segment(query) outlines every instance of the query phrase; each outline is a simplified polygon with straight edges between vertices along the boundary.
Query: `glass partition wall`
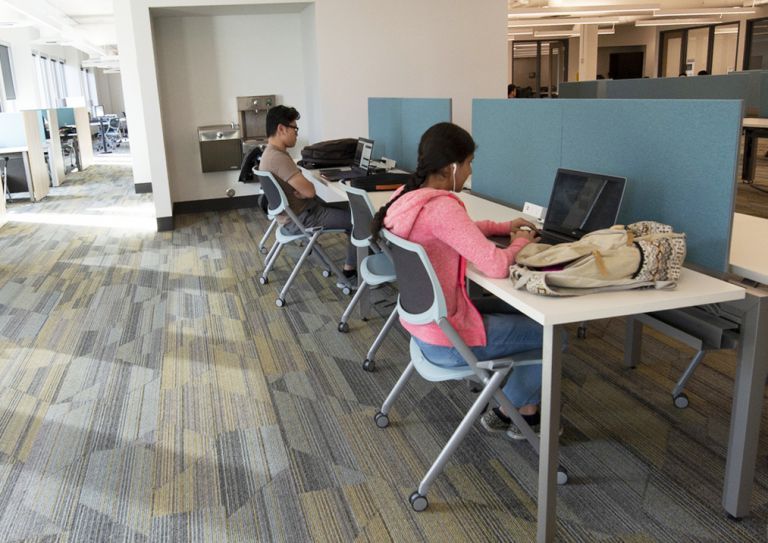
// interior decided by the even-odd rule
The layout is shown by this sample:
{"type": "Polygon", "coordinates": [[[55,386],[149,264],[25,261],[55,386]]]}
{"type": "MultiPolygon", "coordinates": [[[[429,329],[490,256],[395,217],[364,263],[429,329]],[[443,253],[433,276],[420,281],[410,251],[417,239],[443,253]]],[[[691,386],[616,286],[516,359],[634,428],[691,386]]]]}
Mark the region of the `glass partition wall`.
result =
{"type": "Polygon", "coordinates": [[[658,77],[674,77],[684,74],[688,76],[696,75],[702,72],[709,74],[726,74],[736,69],[736,63],[739,22],[721,24],[665,31],[660,32],[660,44],[658,77]]]}
{"type": "Polygon", "coordinates": [[[563,40],[539,40],[537,41],[514,41],[513,46],[512,71],[513,75],[512,83],[518,87],[518,97],[557,97],[560,83],[567,80],[567,42],[563,40]]]}
{"type": "Polygon", "coordinates": [[[768,69],[768,19],[764,18],[747,21],[747,35],[744,58],[744,70],[763,69],[768,69]]]}

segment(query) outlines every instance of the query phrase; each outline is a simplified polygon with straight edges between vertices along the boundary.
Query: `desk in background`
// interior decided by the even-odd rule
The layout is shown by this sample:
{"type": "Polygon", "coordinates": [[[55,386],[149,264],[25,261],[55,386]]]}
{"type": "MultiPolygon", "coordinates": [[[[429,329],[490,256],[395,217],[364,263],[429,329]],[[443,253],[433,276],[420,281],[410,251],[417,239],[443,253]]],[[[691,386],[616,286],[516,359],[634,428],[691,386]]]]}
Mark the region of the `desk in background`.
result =
{"type": "Polygon", "coordinates": [[[745,138],[742,165],[742,180],[748,183],[754,182],[757,158],[758,139],[761,137],[768,137],[768,118],[745,118],[742,125],[745,138]]]}

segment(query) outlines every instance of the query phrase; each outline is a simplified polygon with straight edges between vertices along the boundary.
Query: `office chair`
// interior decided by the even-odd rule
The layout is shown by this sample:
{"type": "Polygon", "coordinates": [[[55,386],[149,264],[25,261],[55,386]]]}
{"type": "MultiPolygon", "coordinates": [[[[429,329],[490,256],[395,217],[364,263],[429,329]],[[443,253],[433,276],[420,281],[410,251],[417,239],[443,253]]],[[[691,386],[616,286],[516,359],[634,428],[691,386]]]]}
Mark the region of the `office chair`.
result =
{"type": "MultiPolygon", "coordinates": [[[[301,231],[297,234],[292,234],[285,231],[283,226],[276,228],[275,243],[267,255],[265,268],[258,280],[263,286],[269,282],[268,275],[283,247],[289,243],[301,241],[307,241],[306,245],[276,300],[276,305],[282,308],[285,304],[285,296],[307,257],[311,254],[316,255],[324,266],[322,273],[324,277],[329,277],[332,271],[341,280],[344,276],[340,269],[330,259],[318,243],[318,239],[322,234],[331,233],[345,233],[344,229],[326,229],[322,227],[306,228],[289,207],[287,197],[282,189],[270,172],[257,170],[253,173],[260,181],[268,202],[268,209],[270,218],[276,219],[278,215],[285,213],[301,231]]],[[[351,294],[351,287],[343,287],[344,294],[351,294]]]]}
{"type": "MultiPolygon", "coordinates": [[[[415,511],[420,512],[428,507],[427,492],[438,475],[493,397],[510,416],[537,453],[539,452],[539,439],[522,417],[502,393],[501,388],[511,371],[516,367],[541,363],[541,350],[526,351],[507,358],[484,361],[479,361],[448,321],[446,303],[436,274],[423,247],[417,244],[403,239],[384,229],[381,234],[389,245],[397,275],[400,279],[397,310],[402,319],[415,325],[436,323],[469,365],[459,367],[445,368],[434,364],[426,358],[414,340],[410,341],[410,362],[375,416],[374,421],[379,428],[386,428],[389,424],[389,411],[415,370],[427,381],[470,380],[479,386],[479,395],[420,483],[417,490],[410,495],[409,502],[415,511]]],[[[564,468],[558,467],[558,484],[566,484],[568,476],[564,468]]]]}
{"type": "MultiPolygon", "coordinates": [[[[356,247],[367,248],[372,252],[362,260],[358,271],[362,280],[357,291],[345,310],[338,325],[339,332],[345,333],[349,331],[348,320],[363,294],[370,287],[394,282],[396,278],[394,266],[386,248],[381,248],[372,238],[370,224],[375,212],[372,204],[365,190],[351,187],[342,182],[341,186],[347,194],[350,205],[353,227],[351,235],[351,241],[356,247]]],[[[375,354],[397,318],[397,310],[395,306],[370,348],[363,363],[363,369],[367,371],[375,371],[375,354]]]]}

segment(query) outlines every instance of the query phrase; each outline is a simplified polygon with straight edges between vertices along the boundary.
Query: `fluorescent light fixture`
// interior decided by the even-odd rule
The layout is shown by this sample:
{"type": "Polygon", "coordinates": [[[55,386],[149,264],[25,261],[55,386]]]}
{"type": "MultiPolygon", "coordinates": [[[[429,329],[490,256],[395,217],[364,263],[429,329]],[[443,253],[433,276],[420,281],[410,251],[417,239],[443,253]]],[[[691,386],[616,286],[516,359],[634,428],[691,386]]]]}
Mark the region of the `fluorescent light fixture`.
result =
{"type": "Polygon", "coordinates": [[[579,36],[579,33],[571,30],[553,30],[547,31],[544,30],[540,31],[535,31],[534,34],[535,37],[574,37],[579,36]]]}
{"type": "Polygon", "coordinates": [[[645,5],[625,5],[603,6],[563,7],[518,8],[511,9],[508,15],[508,19],[514,19],[532,17],[567,16],[586,16],[625,13],[652,13],[661,9],[660,4],[647,4],[645,5]]]}
{"type": "Polygon", "coordinates": [[[577,24],[616,24],[620,23],[619,19],[607,17],[605,18],[596,17],[594,18],[569,18],[547,19],[524,20],[518,21],[510,21],[507,28],[533,27],[542,26],[571,26],[577,24]]]}
{"type": "Polygon", "coordinates": [[[711,16],[734,15],[753,14],[757,11],[753,8],[736,7],[728,8],[724,8],[713,7],[709,8],[693,8],[671,9],[662,9],[654,12],[654,17],[679,17],[702,16],[711,16]]]}
{"type": "Polygon", "coordinates": [[[638,27],[661,26],[675,26],[697,24],[710,24],[722,22],[720,19],[692,18],[687,18],[683,19],[647,19],[635,21],[635,26],[638,27]]]}
{"type": "Polygon", "coordinates": [[[534,34],[533,30],[529,28],[530,29],[517,29],[513,31],[508,32],[508,36],[530,36],[534,34]]]}

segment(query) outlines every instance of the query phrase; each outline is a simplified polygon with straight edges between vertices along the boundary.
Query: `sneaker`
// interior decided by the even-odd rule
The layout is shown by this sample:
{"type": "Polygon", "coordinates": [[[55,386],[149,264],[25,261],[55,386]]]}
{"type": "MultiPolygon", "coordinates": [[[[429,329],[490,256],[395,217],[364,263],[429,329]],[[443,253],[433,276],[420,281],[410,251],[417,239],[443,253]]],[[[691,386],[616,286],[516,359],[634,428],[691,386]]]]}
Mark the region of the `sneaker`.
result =
{"type": "Polygon", "coordinates": [[[354,270],[342,270],[343,276],[344,274],[344,279],[337,282],[336,286],[341,289],[345,288],[349,288],[353,291],[357,289],[357,271],[353,269],[354,270]]]}
{"type": "MultiPolygon", "coordinates": [[[[521,415],[531,428],[536,435],[539,436],[540,432],[541,417],[539,412],[532,415],[521,415]]],[[[506,431],[506,436],[513,440],[524,440],[525,437],[520,429],[515,424],[511,422],[506,431]]],[[[558,432],[558,436],[561,436],[563,432],[563,428],[561,424],[558,432]]]]}
{"type": "Polygon", "coordinates": [[[501,433],[507,431],[511,423],[511,419],[501,412],[498,407],[495,407],[485,413],[481,418],[481,426],[491,433],[501,433]]]}

